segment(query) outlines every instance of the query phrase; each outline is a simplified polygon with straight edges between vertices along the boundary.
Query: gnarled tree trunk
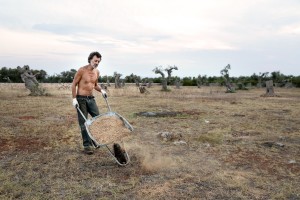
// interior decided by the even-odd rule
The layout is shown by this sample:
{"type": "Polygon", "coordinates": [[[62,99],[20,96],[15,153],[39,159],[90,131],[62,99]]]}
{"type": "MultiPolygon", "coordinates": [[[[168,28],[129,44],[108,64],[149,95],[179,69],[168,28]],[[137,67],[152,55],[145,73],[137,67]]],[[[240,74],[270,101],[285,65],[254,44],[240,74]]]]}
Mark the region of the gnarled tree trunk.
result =
{"type": "Polygon", "coordinates": [[[45,93],[45,89],[44,89],[40,87],[38,82],[36,78],[36,76],[37,74],[34,75],[31,71],[28,65],[25,65],[23,68],[19,67],[17,68],[20,73],[21,73],[21,78],[24,83],[25,83],[25,87],[30,90],[31,93],[28,95],[35,96],[39,96],[46,95],[45,93]]]}
{"type": "Polygon", "coordinates": [[[115,84],[115,88],[121,88],[121,79],[120,81],[121,74],[120,74],[116,72],[114,72],[115,84]]]}
{"type": "Polygon", "coordinates": [[[165,78],[165,74],[163,73],[161,68],[157,67],[153,70],[156,74],[160,74],[162,77],[161,76],[162,89],[163,91],[167,91],[168,90],[167,85],[167,79],[165,78]]]}
{"type": "Polygon", "coordinates": [[[276,95],[274,91],[273,80],[269,80],[271,81],[266,81],[266,93],[263,95],[260,96],[267,97],[275,97],[279,95],[276,95]]]}

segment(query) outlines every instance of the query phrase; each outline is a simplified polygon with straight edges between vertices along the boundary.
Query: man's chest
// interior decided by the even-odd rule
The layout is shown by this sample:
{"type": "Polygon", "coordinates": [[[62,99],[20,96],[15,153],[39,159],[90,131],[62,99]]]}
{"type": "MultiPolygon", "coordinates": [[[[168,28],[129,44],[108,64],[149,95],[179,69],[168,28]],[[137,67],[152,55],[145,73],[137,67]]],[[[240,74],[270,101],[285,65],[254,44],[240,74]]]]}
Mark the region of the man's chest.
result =
{"type": "Polygon", "coordinates": [[[82,77],[82,81],[90,83],[95,83],[97,80],[97,73],[95,72],[87,72],[85,73],[84,73],[82,77]]]}

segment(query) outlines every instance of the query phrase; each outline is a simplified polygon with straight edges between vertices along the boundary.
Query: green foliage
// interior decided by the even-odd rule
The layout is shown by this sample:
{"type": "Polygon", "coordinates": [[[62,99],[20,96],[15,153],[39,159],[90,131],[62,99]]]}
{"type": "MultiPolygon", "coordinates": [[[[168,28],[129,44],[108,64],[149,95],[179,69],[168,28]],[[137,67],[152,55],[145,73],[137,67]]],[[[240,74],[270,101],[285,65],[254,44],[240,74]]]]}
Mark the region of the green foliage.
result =
{"type": "Polygon", "coordinates": [[[196,78],[195,77],[191,78],[193,77],[184,77],[182,80],[183,86],[196,86],[197,85],[196,78]]]}
{"type": "Polygon", "coordinates": [[[181,81],[181,78],[177,76],[173,76],[169,78],[169,83],[170,85],[174,85],[176,81],[176,80],[181,81]]]}
{"type": "Polygon", "coordinates": [[[161,83],[161,78],[160,77],[156,77],[152,79],[153,81],[153,83],[161,83]]]}
{"type": "Polygon", "coordinates": [[[45,78],[43,82],[54,83],[70,83],[72,82],[75,75],[77,71],[74,69],[69,70],[71,71],[64,71],[59,74],[57,74],[49,76],[45,75],[45,78]]]}
{"type": "Polygon", "coordinates": [[[285,78],[285,76],[281,73],[279,72],[281,71],[273,71],[275,72],[271,72],[271,79],[272,79],[274,83],[281,83],[285,78]]]}
{"type": "Polygon", "coordinates": [[[214,76],[212,77],[208,77],[208,83],[220,83],[220,85],[223,81],[223,78],[221,77],[214,76]]]}
{"type": "MultiPolygon", "coordinates": [[[[291,83],[296,87],[300,87],[300,76],[284,75],[278,71],[270,72],[266,72],[257,74],[255,73],[250,76],[230,77],[230,82],[235,83],[243,89],[242,83],[245,87],[250,82],[252,86],[256,86],[260,80],[264,87],[264,82],[268,80],[273,80],[275,84],[280,87],[284,87],[287,82],[291,83]]],[[[77,71],[74,68],[68,71],[64,71],[59,74],[55,74],[49,76],[46,71],[42,70],[36,70],[32,69],[33,74],[37,74],[36,77],[38,82],[51,83],[71,83],[77,71]]],[[[0,82],[5,82],[22,83],[20,73],[17,69],[17,67],[13,68],[2,67],[0,70],[0,82]]],[[[139,76],[132,73],[131,75],[125,76],[125,83],[135,83],[135,78],[141,82],[146,82],[151,81],[154,83],[162,83],[161,77],[149,78],[148,77],[142,78],[139,76]]],[[[175,80],[180,80],[183,86],[197,86],[198,77],[182,77],[184,78],[176,77],[170,77],[169,80],[170,84],[174,84],[175,80]]],[[[219,83],[222,85],[224,82],[223,76],[207,76],[205,75],[201,77],[200,76],[202,85],[209,85],[209,83],[219,83]]],[[[114,83],[114,76],[100,76],[98,81],[103,83],[107,82],[107,78],[110,83],[114,83]]],[[[227,74],[230,66],[226,66],[222,71],[227,74]]]]}
{"type": "Polygon", "coordinates": [[[15,82],[17,83],[22,82],[20,75],[17,69],[16,68],[14,69],[9,68],[5,67],[3,67],[2,69],[1,67],[0,74],[0,82],[9,82],[9,79],[11,82],[15,82]]]}
{"type": "Polygon", "coordinates": [[[229,71],[231,68],[230,64],[228,64],[228,65],[224,67],[225,68],[220,71],[221,75],[228,79],[229,77],[229,71]]]}
{"type": "Polygon", "coordinates": [[[103,83],[107,83],[107,79],[109,82],[110,83],[111,83],[115,82],[115,78],[112,76],[101,76],[101,74],[98,80],[98,82],[103,83]]]}
{"type": "Polygon", "coordinates": [[[65,71],[61,72],[60,76],[60,80],[59,81],[63,83],[70,83],[72,82],[75,75],[77,71],[78,70],[72,69],[69,71],[65,71]]]}
{"type": "Polygon", "coordinates": [[[204,86],[208,85],[208,80],[207,75],[202,76],[200,75],[198,75],[196,82],[198,87],[198,85],[201,86],[199,85],[204,85],[204,86]]]}
{"type": "Polygon", "coordinates": [[[43,70],[32,70],[33,74],[37,74],[36,77],[36,78],[38,81],[39,82],[46,82],[47,80],[47,72],[43,70]]]}
{"type": "Polygon", "coordinates": [[[248,90],[248,88],[246,88],[244,84],[240,82],[239,83],[238,81],[236,90],[248,90]]]}
{"type": "Polygon", "coordinates": [[[128,83],[135,83],[137,79],[138,82],[141,82],[141,77],[137,75],[134,75],[133,73],[128,76],[125,76],[125,82],[128,83]]]}
{"type": "Polygon", "coordinates": [[[300,76],[296,76],[298,77],[292,77],[291,79],[292,85],[293,83],[296,87],[300,87],[300,76]]]}

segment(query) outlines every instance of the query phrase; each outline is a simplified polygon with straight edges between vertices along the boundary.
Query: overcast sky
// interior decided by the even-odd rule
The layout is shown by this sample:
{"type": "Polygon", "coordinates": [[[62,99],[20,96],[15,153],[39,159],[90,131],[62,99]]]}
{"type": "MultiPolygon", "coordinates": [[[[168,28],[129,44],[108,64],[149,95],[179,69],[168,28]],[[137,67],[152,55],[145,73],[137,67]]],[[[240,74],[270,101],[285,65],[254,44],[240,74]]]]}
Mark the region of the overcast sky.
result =
{"type": "Polygon", "coordinates": [[[151,71],[158,66],[166,67],[175,65],[179,68],[172,75],[182,76],[215,75],[220,77],[220,70],[230,63],[231,67],[230,76],[252,75],[253,73],[279,71],[287,75],[300,75],[300,0],[147,0],[15,0],[0,0],[0,67],[14,67],[28,65],[33,69],[43,69],[50,75],[77,68],[87,64],[87,58],[90,52],[99,51],[102,55],[102,61],[99,66],[100,74],[105,75],[113,75],[114,70],[124,75],[135,74],[144,77],[154,77],[158,76],[151,71]]]}

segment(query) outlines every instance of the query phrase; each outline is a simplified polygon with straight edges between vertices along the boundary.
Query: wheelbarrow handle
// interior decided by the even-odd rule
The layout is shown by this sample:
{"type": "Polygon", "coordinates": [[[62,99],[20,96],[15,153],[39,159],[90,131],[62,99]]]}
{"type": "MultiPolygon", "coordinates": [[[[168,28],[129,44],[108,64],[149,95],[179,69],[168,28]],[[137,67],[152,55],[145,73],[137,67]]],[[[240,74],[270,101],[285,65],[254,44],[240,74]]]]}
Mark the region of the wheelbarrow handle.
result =
{"type": "Polygon", "coordinates": [[[106,97],[102,97],[104,98],[109,111],[110,113],[111,111],[110,104],[109,106],[107,99],[107,95],[106,97]]]}
{"type": "Polygon", "coordinates": [[[87,119],[82,112],[79,107],[79,105],[76,105],[76,108],[84,119],[86,122],[87,120],[87,119]]]}
{"type": "MultiPolygon", "coordinates": [[[[87,119],[82,112],[79,107],[79,105],[76,105],[76,108],[84,119],[86,122],[87,120],[87,119]]],[[[104,97],[106,104],[108,108],[109,112],[111,112],[111,109],[109,103],[108,105],[107,97],[104,97]]]]}

